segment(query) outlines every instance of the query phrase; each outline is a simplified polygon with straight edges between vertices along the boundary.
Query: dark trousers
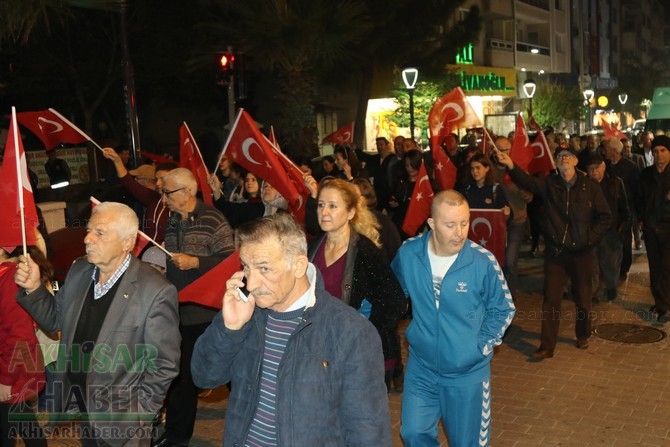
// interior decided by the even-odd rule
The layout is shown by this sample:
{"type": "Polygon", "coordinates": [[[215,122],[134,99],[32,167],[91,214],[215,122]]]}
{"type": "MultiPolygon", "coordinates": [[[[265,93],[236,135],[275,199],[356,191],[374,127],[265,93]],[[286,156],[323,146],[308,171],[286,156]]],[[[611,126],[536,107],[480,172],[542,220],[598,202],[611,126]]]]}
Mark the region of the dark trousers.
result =
{"type": "Polygon", "coordinates": [[[666,311],[670,310],[670,231],[666,231],[661,233],[650,229],[645,229],[643,233],[648,260],[650,276],[650,285],[655,304],[657,311],[662,313],[666,311]]]}
{"type": "Polygon", "coordinates": [[[196,416],[199,390],[193,382],[190,365],[196,339],[208,328],[209,323],[195,325],[179,326],[182,339],[181,346],[180,372],[171,385],[167,395],[165,437],[172,442],[185,443],[192,437],[196,416]]]}
{"type": "Polygon", "coordinates": [[[24,443],[28,447],[47,447],[47,443],[42,429],[37,420],[36,414],[32,406],[24,402],[15,404],[0,403],[0,438],[2,447],[14,447],[16,437],[21,437],[24,443]]]}
{"type": "Polygon", "coordinates": [[[542,316],[542,324],[540,349],[554,350],[557,340],[560,322],[563,317],[561,310],[564,286],[568,278],[572,281],[573,296],[576,304],[575,332],[577,340],[589,338],[591,331],[592,273],[597,267],[597,261],[594,249],[573,253],[564,251],[557,255],[547,248],[544,262],[544,296],[542,316]]]}

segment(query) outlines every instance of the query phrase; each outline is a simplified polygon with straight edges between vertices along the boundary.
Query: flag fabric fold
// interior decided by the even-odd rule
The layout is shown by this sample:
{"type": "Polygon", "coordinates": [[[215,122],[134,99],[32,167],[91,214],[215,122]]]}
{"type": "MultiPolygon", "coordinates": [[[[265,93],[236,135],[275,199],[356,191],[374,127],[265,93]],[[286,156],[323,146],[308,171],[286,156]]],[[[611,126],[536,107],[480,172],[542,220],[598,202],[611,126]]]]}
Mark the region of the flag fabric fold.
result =
{"type": "Polygon", "coordinates": [[[39,222],[32,189],[29,179],[26,158],[17,123],[17,115],[14,108],[12,108],[12,117],[5,146],[3,163],[0,169],[0,214],[0,247],[8,247],[23,246],[25,229],[25,245],[36,245],[37,241],[36,232],[39,222]]]}
{"type": "Polygon", "coordinates": [[[29,130],[41,140],[47,150],[51,150],[63,143],[79,144],[90,140],[87,137],[76,130],[66,121],[50,110],[40,110],[42,111],[22,112],[16,114],[17,121],[29,130]]]}
{"type": "Polygon", "coordinates": [[[531,162],[534,157],[534,153],[531,144],[526,125],[520,112],[517,115],[514,135],[509,156],[515,164],[525,171],[528,171],[528,168],[531,162]]]}
{"type": "Polygon", "coordinates": [[[432,147],[431,154],[433,161],[433,175],[437,184],[441,190],[453,189],[456,181],[457,169],[454,164],[441,146],[435,146],[437,147],[432,147]]]}
{"type": "Polygon", "coordinates": [[[608,139],[613,137],[619,139],[627,138],[627,135],[619,130],[618,128],[612,125],[606,120],[602,118],[602,124],[604,135],[604,139],[608,139]]]}
{"type": "Polygon", "coordinates": [[[334,132],[324,137],[321,144],[328,143],[339,145],[349,145],[353,143],[354,127],[354,122],[353,122],[345,126],[339,128],[334,132]]]}
{"type": "Polygon", "coordinates": [[[409,236],[414,236],[426,220],[430,215],[431,206],[434,195],[423,161],[422,161],[409,205],[402,226],[402,230],[409,236]]]}
{"type": "Polygon", "coordinates": [[[205,165],[200,151],[185,121],[180,128],[180,158],[179,162],[180,166],[189,169],[195,176],[198,183],[198,187],[202,194],[203,201],[207,204],[213,206],[212,191],[207,180],[209,173],[205,165]]]}
{"type": "Polygon", "coordinates": [[[470,209],[470,225],[468,238],[490,251],[496,258],[502,268],[505,264],[505,253],[507,237],[506,217],[501,209],[470,209]]]}
{"type": "Polygon", "coordinates": [[[539,124],[534,119],[532,115],[528,112],[530,128],[536,132],[536,135],[531,145],[533,153],[533,158],[528,167],[528,173],[532,175],[539,173],[547,174],[551,171],[556,169],[554,158],[554,155],[551,151],[543,131],[539,124]]]}
{"type": "Polygon", "coordinates": [[[277,155],[274,147],[260,130],[251,116],[244,109],[240,111],[222,153],[241,166],[267,182],[271,185],[287,200],[290,205],[297,205],[302,197],[288,175],[277,155]]]}
{"type": "Polygon", "coordinates": [[[181,290],[178,294],[179,303],[195,303],[209,307],[220,309],[222,308],[222,300],[226,290],[226,282],[233,274],[241,269],[241,262],[239,256],[239,249],[230,255],[199,278],[181,290]]]}
{"type": "Polygon", "coordinates": [[[457,87],[436,101],[431,108],[429,115],[429,120],[431,147],[441,146],[444,141],[449,134],[461,128],[471,128],[482,127],[482,124],[466,97],[461,87],[457,87]]]}

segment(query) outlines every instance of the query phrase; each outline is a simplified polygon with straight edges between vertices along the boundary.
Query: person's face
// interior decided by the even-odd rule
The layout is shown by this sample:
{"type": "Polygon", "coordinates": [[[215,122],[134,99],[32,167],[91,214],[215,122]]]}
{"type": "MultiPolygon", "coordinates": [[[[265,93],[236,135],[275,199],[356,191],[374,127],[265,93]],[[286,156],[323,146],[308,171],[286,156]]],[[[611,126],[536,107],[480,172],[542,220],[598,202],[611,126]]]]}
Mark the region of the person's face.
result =
{"type": "Polygon", "coordinates": [[[622,155],[625,157],[629,157],[631,153],[632,147],[632,143],[630,140],[623,143],[622,155]]]}
{"type": "Polygon", "coordinates": [[[604,177],[606,166],[604,162],[598,164],[594,164],[587,166],[587,173],[590,178],[598,183],[600,183],[604,177]]]}
{"type": "Polygon", "coordinates": [[[344,168],[348,163],[348,162],[344,157],[342,153],[336,153],[335,156],[335,163],[340,170],[343,170],[344,168]]]}
{"type": "Polygon", "coordinates": [[[121,239],[114,225],[115,221],[115,217],[114,213],[107,211],[100,211],[93,214],[87,225],[87,233],[84,239],[86,250],[86,255],[89,262],[99,267],[102,272],[113,272],[122,263],[132,246],[132,238],[121,239]]]}
{"type": "Polygon", "coordinates": [[[556,165],[558,169],[562,173],[567,173],[571,171],[574,171],[578,161],[577,157],[572,154],[565,152],[560,152],[556,157],[556,165]]]}
{"type": "Polygon", "coordinates": [[[278,194],[277,190],[274,188],[266,181],[267,182],[263,182],[262,189],[262,200],[266,202],[270,202],[275,199],[277,198],[278,194]]]}
{"type": "Polygon", "coordinates": [[[667,147],[661,146],[655,146],[652,150],[655,165],[658,171],[663,171],[670,161],[670,152],[667,147]]]}
{"type": "Polygon", "coordinates": [[[240,249],[240,257],[245,277],[245,285],[250,294],[254,297],[256,306],[279,312],[285,311],[302,295],[301,291],[298,287],[298,280],[304,276],[307,264],[307,256],[299,256],[294,259],[286,259],[283,248],[279,242],[272,237],[259,243],[244,243],[240,249]]]}
{"type": "Polygon", "coordinates": [[[588,135],[587,140],[587,148],[592,151],[596,149],[598,145],[598,141],[596,136],[591,134],[592,135],[588,135]]]}
{"type": "Polygon", "coordinates": [[[611,161],[615,160],[616,154],[616,150],[608,143],[604,145],[603,152],[604,158],[611,161]]]}
{"type": "Polygon", "coordinates": [[[475,161],[470,163],[470,168],[471,174],[476,183],[483,182],[490,168],[478,162],[475,161]]]}
{"type": "Polygon", "coordinates": [[[156,179],[155,190],[160,193],[162,190],[163,185],[163,181],[162,178],[170,171],[164,170],[159,170],[157,171],[156,172],[156,179]]]}
{"type": "Polygon", "coordinates": [[[183,215],[188,209],[188,204],[190,197],[185,187],[180,186],[174,178],[167,177],[169,178],[164,178],[161,190],[163,201],[170,211],[177,212],[183,215]]]}
{"type": "Polygon", "coordinates": [[[334,163],[332,163],[328,160],[327,159],[323,159],[322,162],[322,166],[324,170],[327,174],[330,174],[332,172],[334,165],[334,163]]]}
{"type": "Polygon", "coordinates": [[[223,156],[219,164],[219,168],[224,176],[228,177],[230,174],[230,161],[227,157],[223,156]]]}
{"type": "Polygon", "coordinates": [[[468,205],[466,203],[455,206],[444,203],[437,207],[434,215],[427,220],[428,224],[432,231],[431,239],[435,253],[441,256],[450,256],[456,254],[462,249],[466,242],[470,223],[469,218],[470,214],[468,205]]]}
{"type": "Polygon", "coordinates": [[[401,136],[399,136],[394,139],[393,146],[397,154],[400,154],[404,150],[403,145],[405,138],[401,136]]]}
{"type": "Polygon", "coordinates": [[[581,149],[581,138],[578,136],[574,136],[570,138],[570,143],[572,148],[573,148],[577,151],[581,149]]]}
{"type": "Polygon", "coordinates": [[[387,153],[390,149],[387,141],[383,140],[376,140],[376,147],[379,153],[383,154],[387,153]]]}
{"type": "Polygon", "coordinates": [[[412,165],[411,161],[407,158],[404,163],[405,163],[405,169],[407,173],[410,178],[415,176],[418,175],[418,169],[415,169],[412,165]]]}
{"type": "Polygon", "coordinates": [[[643,133],[641,138],[642,144],[645,148],[651,148],[651,144],[653,140],[653,135],[650,133],[643,133]]]}
{"type": "Polygon", "coordinates": [[[257,196],[259,193],[260,186],[256,177],[256,176],[248,172],[245,177],[244,186],[246,192],[252,196],[257,196]]]}
{"type": "Polygon", "coordinates": [[[348,210],[340,191],[334,188],[325,188],[319,193],[317,209],[317,216],[320,227],[324,232],[336,232],[342,229],[355,216],[355,209],[348,210]]]}

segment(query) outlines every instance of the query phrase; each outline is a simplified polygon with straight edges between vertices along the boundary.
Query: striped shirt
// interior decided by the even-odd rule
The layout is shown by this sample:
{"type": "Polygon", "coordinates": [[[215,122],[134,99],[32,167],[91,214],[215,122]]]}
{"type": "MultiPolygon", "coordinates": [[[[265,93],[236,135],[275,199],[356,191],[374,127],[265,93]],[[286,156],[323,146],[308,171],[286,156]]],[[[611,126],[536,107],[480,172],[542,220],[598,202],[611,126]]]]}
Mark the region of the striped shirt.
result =
{"type": "Polygon", "coordinates": [[[278,445],[276,421],[277,388],[278,370],[289,339],[301,321],[304,310],[304,306],[299,309],[287,312],[269,312],[265,332],[265,340],[261,371],[260,393],[255,415],[250,428],[245,445],[247,447],[269,447],[278,445]]]}

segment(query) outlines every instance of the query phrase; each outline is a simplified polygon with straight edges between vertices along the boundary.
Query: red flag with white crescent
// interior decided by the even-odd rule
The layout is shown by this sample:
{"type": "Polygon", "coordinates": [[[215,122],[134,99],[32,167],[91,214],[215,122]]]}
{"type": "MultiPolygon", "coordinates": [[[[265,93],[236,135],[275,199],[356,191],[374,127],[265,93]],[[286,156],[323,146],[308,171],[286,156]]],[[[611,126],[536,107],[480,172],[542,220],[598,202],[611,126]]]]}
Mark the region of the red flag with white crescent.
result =
{"type": "Polygon", "coordinates": [[[21,112],[16,114],[17,121],[28,129],[38,137],[42,142],[47,150],[53,149],[63,143],[79,144],[88,141],[88,138],[74,129],[65,121],[49,110],[43,110],[31,112],[21,112]]]}
{"type": "Polygon", "coordinates": [[[32,188],[30,184],[25,153],[19,131],[15,114],[10,123],[5,147],[3,163],[0,169],[0,213],[0,247],[12,248],[23,245],[22,227],[25,227],[26,245],[35,245],[37,241],[35,230],[39,224],[32,188]],[[23,223],[21,219],[21,206],[23,206],[23,223]]]}
{"type": "Polygon", "coordinates": [[[289,177],[278,157],[273,146],[260,130],[251,116],[241,109],[222,152],[232,160],[258,177],[266,181],[271,185],[287,200],[290,205],[296,205],[300,199],[300,194],[289,177]]]}
{"type": "Polygon", "coordinates": [[[436,101],[431,108],[429,115],[429,120],[431,147],[441,146],[444,141],[449,134],[461,128],[471,128],[482,127],[482,123],[467,99],[461,87],[457,87],[436,101]]]}
{"type": "Polygon", "coordinates": [[[547,174],[551,171],[556,169],[554,158],[543,132],[541,131],[537,133],[537,134],[531,146],[533,157],[530,162],[528,168],[528,173],[532,175],[539,173],[547,174]]]}
{"type": "Polygon", "coordinates": [[[205,165],[200,151],[185,121],[180,128],[180,157],[179,162],[180,166],[188,169],[195,175],[198,185],[198,187],[202,194],[203,201],[208,205],[213,206],[212,191],[207,180],[209,173],[205,165]]]}
{"type": "Polygon", "coordinates": [[[354,127],[354,122],[353,122],[345,126],[341,127],[334,132],[330,134],[323,138],[321,144],[327,143],[332,143],[338,145],[349,145],[353,143],[354,127]]]}
{"type": "Polygon", "coordinates": [[[468,238],[490,251],[496,258],[501,267],[504,267],[507,236],[506,217],[501,209],[470,209],[470,225],[468,238]]]}
{"type": "Polygon", "coordinates": [[[454,164],[441,146],[432,147],[431,153],[433,160],[433,174],[436,182],[440,189],[443,190],[453,189],[456,181],[457,169],[454,164]]]}
{"type": "Polygon", "coordinates": [[[402,230],[409,236],[414,236],[430,215],[432,202],[434,195],[432,187],[423,162],[422,161],[409,205],[402,226],[402,230]]]}

